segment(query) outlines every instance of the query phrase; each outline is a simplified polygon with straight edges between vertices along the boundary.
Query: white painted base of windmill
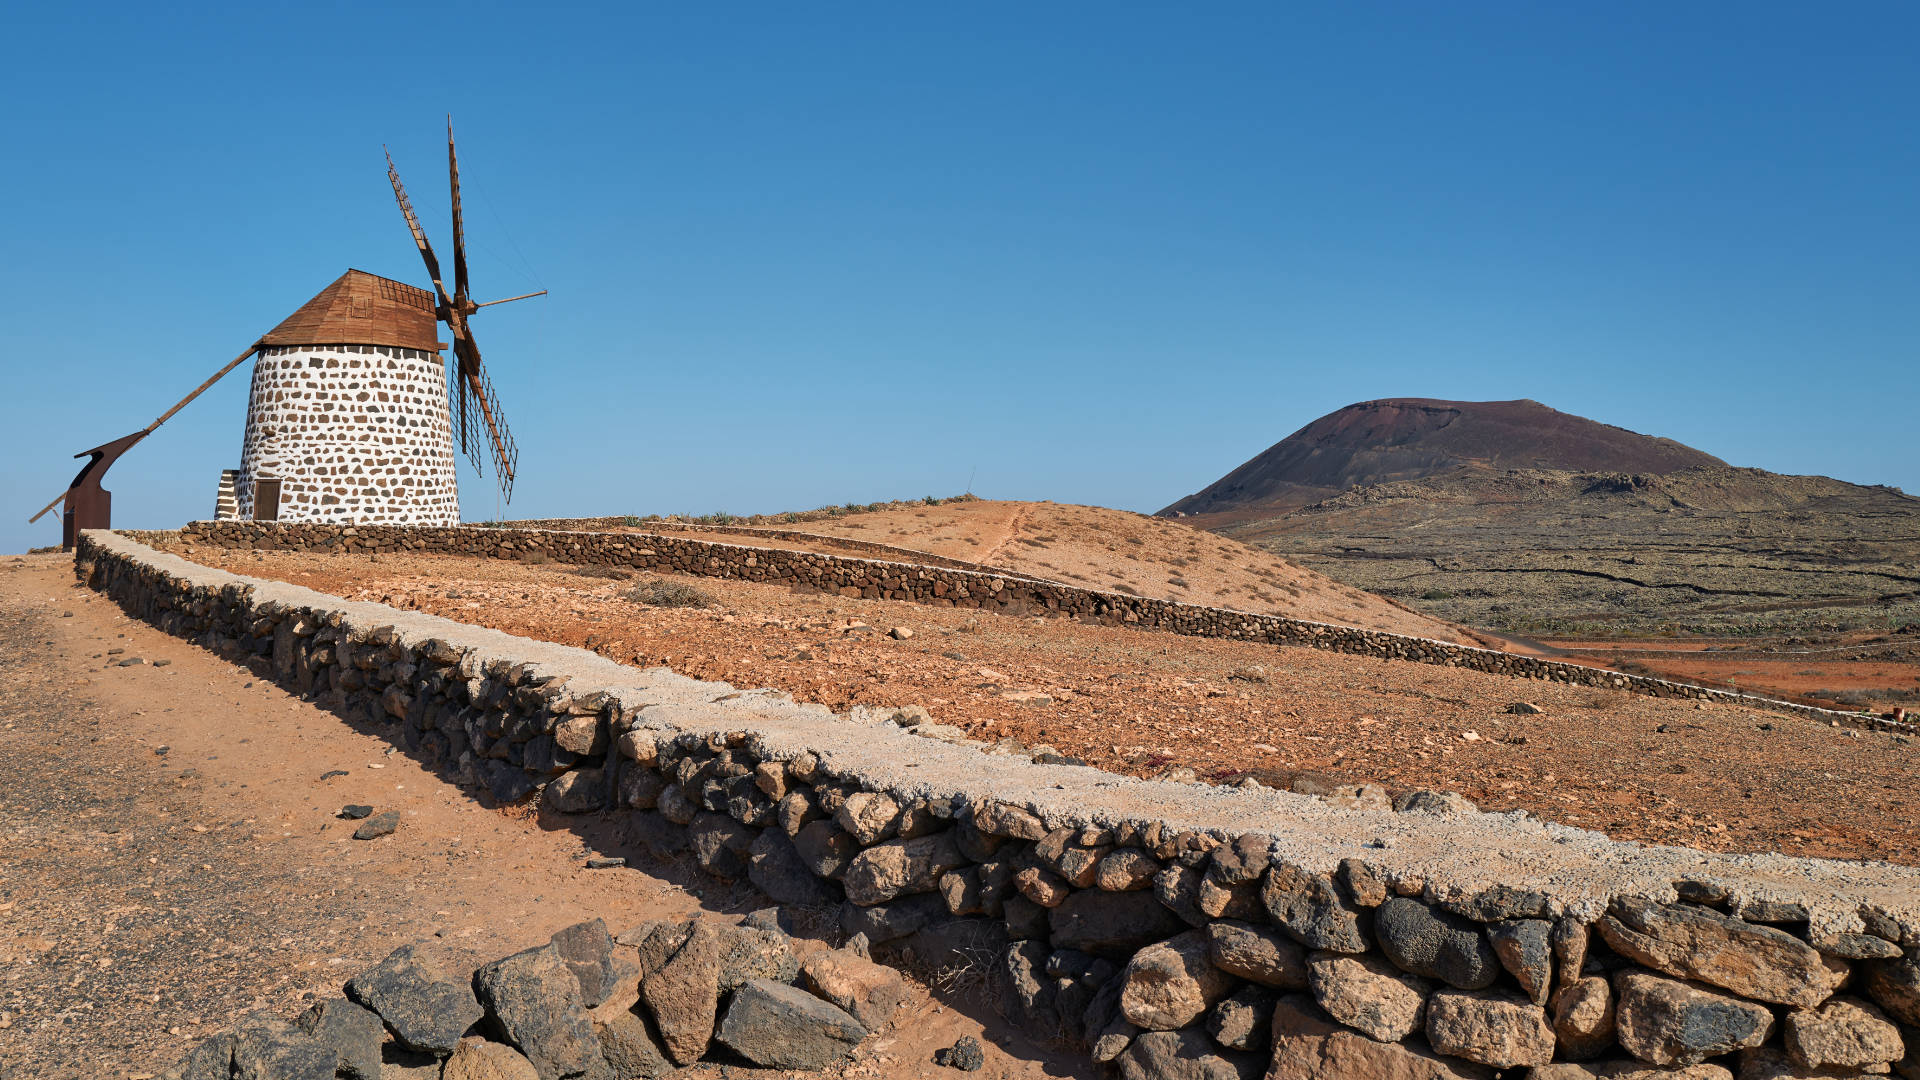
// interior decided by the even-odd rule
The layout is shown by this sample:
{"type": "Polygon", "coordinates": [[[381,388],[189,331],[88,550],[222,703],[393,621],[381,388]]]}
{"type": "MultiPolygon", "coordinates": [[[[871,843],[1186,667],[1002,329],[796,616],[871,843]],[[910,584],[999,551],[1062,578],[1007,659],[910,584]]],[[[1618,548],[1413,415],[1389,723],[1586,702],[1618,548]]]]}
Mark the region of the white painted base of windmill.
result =
{"type": "MultiPolygon", "coordinates": [[[[255,361],[241,465],[233,487],[232,516],[242,519],[269,516],[256,513],[254,480],[268,476],[281,480],[278,520],[381,524],[450,525],[459,523],[457,481],[444,362],[438,353],[395,346],[281,346],[262,350],[255,361]]],[[[219,510],[228,509],[223,490],[219,510]]]]}

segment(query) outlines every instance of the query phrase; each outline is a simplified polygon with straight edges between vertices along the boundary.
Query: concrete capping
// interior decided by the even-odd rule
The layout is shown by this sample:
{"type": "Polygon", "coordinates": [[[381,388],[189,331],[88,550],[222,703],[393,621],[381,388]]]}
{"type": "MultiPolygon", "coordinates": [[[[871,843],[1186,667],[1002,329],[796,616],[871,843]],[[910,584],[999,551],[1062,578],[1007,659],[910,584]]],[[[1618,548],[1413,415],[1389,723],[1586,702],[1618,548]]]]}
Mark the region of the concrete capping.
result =
{"type": "MultiPolygon", "coordinates": [[[[1159,901],[1154,940],[1129,941],[1082,989],[1129,977],[1115,965],[1184,929],[1238,919],[1319,950],[1374,951],[1372,907],[1406,896],[1469,923],[1556,919],[1614,970],[1638,962],[1771,1003],[1815,1004],[1871,963],[1914,964],[1903,952],[1920,946],[1920,869],[1890,864],[1720,853],[1626,842],[1514,813],[1358,811],[1288,792],[1139,780],[1078,766],[1047,765],[923,738],[886,723],[859,723],[781,695],[622,666],[591,652],[200,566],[103,530],[80,536],[75,572],[139,619],[233,657],[337,710],[363,710],[415,755],[503,798],[537,797],[558,812],[629,812],[688,843],[708,873],[749,878],[771,894],[793,880],[759,875],[785,827],[788,802],[850,845],[845,854],[911,895],[942,896],[955,924],[989,935],[1017,1017],[1093,1043],[1093,1009],[1069,1018],[1035,981],[1037,967],[1088,961],[1087,925],[1159,901]],[[1587,925],[1647,908],[1757,936],[1773,951],[1746,957],[1765,977],[1803,980],[1784,996],[1725,968],[1674,970],[1729,944],[1710,935],[1678,958],[1655,951],[1628,959],[1606,951],[1613,919],[1587,944],[1587,925]],[[1126,847],[1158,869],[1153,892],[1109,892],[1065,879],[1062,855],[1097,858],[1126,847]],[[861,793],[892,800],[895,831],[853,837],[849,800],[861,793]],[[1002,878],[984,918],[973,918],[993,867],[1008,874],[1025,866],[1017,892],[1002,878]],[[959,830],[997,839],[998,852],[972,857],[959,830]],[[1345,918],[1348,945],[1325,944],[1326,924],[1345,918]],[[1831,987],[1771,966],[1835,972],[1831,987]],[[911,844],[940,846],[941,858],[916,861],[911,844]],[[1051,905],[1032,899],[1027,874],[1051,893],[1051,905]],[[578,752],[557,751],[563,731],[578,752]]],[[[811,888],[843,897],[843,926],[888,919],[894,894],[854,893],[850,870],[844,892],[837,876],[809,880],[811,888]]],[[[1899,1000],[1865,978],[1866,993],[1883,1004],[1899,1000]]],[[[1513,965],[1494,989],[1513,996],[1513,965]]]]}
{"type": "Polygon", "coordinates": [[[1824,722],[1871,730],[1920,734],[1920,725],[1668,680],[1400,634],[1103,591],[984,569],[974,570],[767,548],[655,534],[614,534],[556,530],[459,527],[345,526],[318,523],[192,522],[178,533],[127,532],[135,538],[177,537],[187,542],[242,549],[444,553],[499,558],[523,558],[535,550],[560,561],[794,585],[858,596],[994,611],[1073,617],[1191,636],[1240,640],[1455,667],[1524,679],[1629,691],[1644,696],[1710,701],[1800,715],[1824,722]]]}

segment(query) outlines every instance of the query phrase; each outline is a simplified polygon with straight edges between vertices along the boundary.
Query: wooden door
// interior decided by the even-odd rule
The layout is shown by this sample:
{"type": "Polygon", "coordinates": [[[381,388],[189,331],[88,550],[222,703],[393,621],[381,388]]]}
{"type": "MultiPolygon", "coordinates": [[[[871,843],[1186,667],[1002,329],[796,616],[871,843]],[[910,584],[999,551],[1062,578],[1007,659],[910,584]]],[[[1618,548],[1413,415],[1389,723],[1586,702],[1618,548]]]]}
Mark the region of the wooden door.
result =
{"type": "Polygon", "coordinates": [[[257,478],[254,486],[253,519],[257,521],[273,521],[278,519],[280,505],[282,481],[278,478],[257,478]]]}

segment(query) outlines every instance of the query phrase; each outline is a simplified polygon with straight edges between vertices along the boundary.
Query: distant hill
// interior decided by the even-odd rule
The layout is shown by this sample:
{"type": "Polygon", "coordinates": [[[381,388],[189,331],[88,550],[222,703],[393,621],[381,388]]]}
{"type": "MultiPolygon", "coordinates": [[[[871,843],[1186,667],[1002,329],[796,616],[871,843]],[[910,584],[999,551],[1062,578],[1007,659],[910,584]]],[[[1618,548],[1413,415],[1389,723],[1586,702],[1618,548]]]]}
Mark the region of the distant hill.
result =
{"type": "Polygon", "coordinates": [[[1222,515],[1220,522],[1273,516],[1332,497],[1353,487],[1423,479],[1465,468],[1499,471],[1526,469],[1659,475],[1697,467],[1728,467],[1725,461],[1670,439],[1649,436],[1559,411],[1532,400],[1472,402],[1401,398],[1356,403],[1317,419],[1204,488],[1160,511],[1164,515],[1222,515]]]}

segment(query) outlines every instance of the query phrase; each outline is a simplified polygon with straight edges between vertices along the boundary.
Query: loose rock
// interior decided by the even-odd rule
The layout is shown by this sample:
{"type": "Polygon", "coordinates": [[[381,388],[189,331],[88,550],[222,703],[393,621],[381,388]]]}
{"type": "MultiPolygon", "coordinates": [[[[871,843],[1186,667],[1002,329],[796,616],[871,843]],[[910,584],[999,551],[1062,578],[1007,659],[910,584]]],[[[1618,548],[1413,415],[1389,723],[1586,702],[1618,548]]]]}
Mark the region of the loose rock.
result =
{"type": "Polygon", "coordinates": [[[357,840],[369,840],[389,835],[396,831],[400,818],[398,811],[389,810],[367,820],[354,831],[353,838],[357,840]]]}
{"type": "Polygon", "coordinates": [[[909,992],[900,974],[892,968],[875,963],[850,951],[842,949],[818,952],[809,957],[801,967],[806,986],[816,994],[852,1015],[861,1025],[871,1031],[882,1029],[909,999],[909,992]]]}
{"type": "Polygon", "coordinates": [[[653,1017],[669,1057],[676,1063],[684,1066],[702,1057],[711,1042],[717,1010],[720,941],[716,929],[704,920],[699,920],[675,953],[641,981],[641,997],[653,1017]]]}
{"type": "Polygon", "coordinates": [[[453,1053],[464,1033],[485,1015],[467,980],[455,980],[419,954],[411,944],[394,951],[379,964],[353,977],[346,985],[347,997],[378,1014],[401,1044],[411,1049],[439,1054],[453,1053]]]}
{"type": "Polygon", "coordinates": [[[583,1072],[601,1057],[599,1044],[581,1001],[577,978],[552,944],[526,950],[479,968],[474,979],[476,990],[491,1019],[509,1042],[531,1061],[541,1080],[557,1080],[583,1072]]]}
{"type": "Polygon", "coordinates": [[[763,980],[751,980],[734,992],[718,1033],[718,1040],[746,1059],[764,1067],[809,1070],[822,1068],[847,1056],[868,1033],[853,1017],[831,1004],[794,987],[763,980]]]}
{"type": "Polygon", "coordinates": [[[349,1000],[338,998],[320,1002],[295,1019],[294,1026],[317,1041],[332,1048],[338,1056],[339,1077],[343,1080],[381,1080],[381,1046],[385,1038],[385,1028],[377,1014],[349,1000]]]}
{"type": "Polygon", "coordinates": [[[934,1058],[935,1064],[953,1068],[962,1071],[977,1071],[985,1065],[984,1051],[978,1039],[972,1036],[961,1036],[953,1046],[936,1051],[934,1058]]]}

